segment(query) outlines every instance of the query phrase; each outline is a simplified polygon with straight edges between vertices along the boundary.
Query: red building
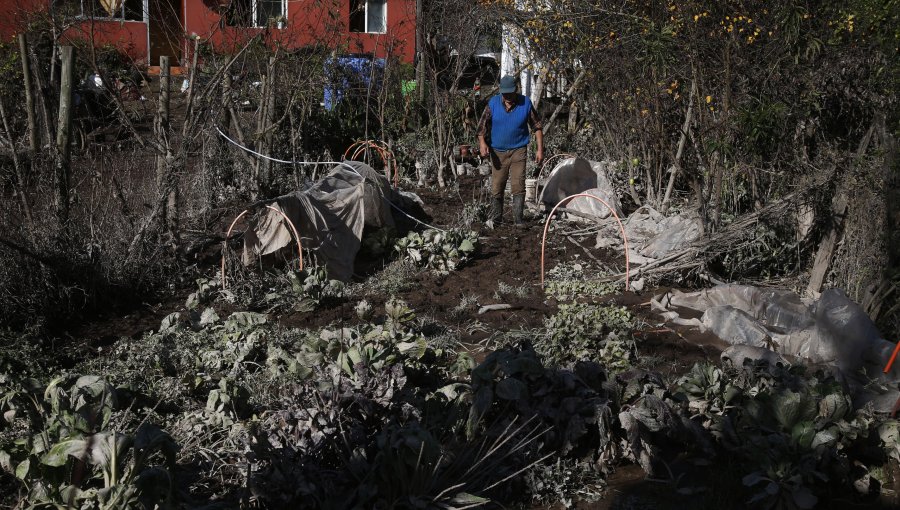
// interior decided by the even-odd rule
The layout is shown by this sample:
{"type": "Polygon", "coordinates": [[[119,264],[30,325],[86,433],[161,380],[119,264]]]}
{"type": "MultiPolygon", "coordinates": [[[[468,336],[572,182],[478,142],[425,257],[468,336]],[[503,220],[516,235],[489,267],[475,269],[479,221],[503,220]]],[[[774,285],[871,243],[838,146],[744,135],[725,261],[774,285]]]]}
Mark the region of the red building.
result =
{"type": "Polygon", "coordinates": [[[406,62],[412,62],[415,54],[416,0],[0,0],[0,37],[7,42],[37,16],[51,15],[57,20],[64,20],[68,26],[63,36],[73,39],[93,40],[95,44],[112,44],[138,62],[155,66],[163,54],[173,58],[173,65],[177,65],[187,53],[190,39],[195,35],[216,49],[226,51],[239,47],[250,38],[261,35],[270,45],[279,44],[291,49],[312,45],[319,45],[336,49],[339,54],[373,54],[377,57],[396,56],[406,62]]]}

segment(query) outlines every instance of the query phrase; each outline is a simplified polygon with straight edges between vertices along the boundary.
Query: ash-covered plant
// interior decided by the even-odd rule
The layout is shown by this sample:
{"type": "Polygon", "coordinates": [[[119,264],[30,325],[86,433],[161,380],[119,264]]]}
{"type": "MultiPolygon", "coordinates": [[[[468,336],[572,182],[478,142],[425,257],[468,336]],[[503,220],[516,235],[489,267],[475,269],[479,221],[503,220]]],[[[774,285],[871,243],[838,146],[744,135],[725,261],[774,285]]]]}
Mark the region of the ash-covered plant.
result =
{"type": "MultiPolygon", "coordinates": [[[[325,266],[316,266],[299,271],[289,270],[282,272],[266,272],[255,278],[247,278],[226,290],[219,291],[220,298],[230,303],[251,309],[261,309],[271,313],[277,313],[287,311],[309,312],[314,310],[327,301],[341,299],[344,294],[344,284],[337,280],[330,279],[325,266]]],[[[211,292],[206,281],[199,281],[200,290],[190,296],[187,303],[189,308],[193,302],[203,303],[202,297],[211,292]]]]}
{"type": "Polygon", "coordinates": [[[545,295],[558,301],[567,301],[596,298],[613,294],[620,288],[617,284],[610,282],[604,282],[597,280],[601,275],[590,275],[580,263],[569,264],[562,263],[547,271],[547,282],[545,286],[545,295]]]}
{"type": "Polygon", "coordinates": [[[578,459],[557,457],[554,462],[542,463],[536,465],[524,474],[524,480],[533,503],[544,506],[560,505],[564,508],[574,508],[577,502],[593,502],[602,499],[606,493],[606,477],[593,463],[578,459]]]}
{"type": "Polygon", "coordinates": [[[491,210],[490,204],[486,201],[474,201],[464,205],[461,216],[463,225],[468,226],[475,224],[482,224],[490,220],[491,210]]]}
{"type": "Polygon", "coordinates": [[[16,478],[25,490],[25,496],[18,504],[31,507],[124,508],[170,506],[174,503],[175,487],[172,476],[178,446],[166,432],[146,421],[122,430],[114,422],[124,403],[119,391],[101,376],[81,376],[70,375],[57,377],[45,386],[32,378],[15,385],[6,385],[0,404],[3,433],[0,442],[0,468],[16,478]]]}
{"type": "Polygon", "coordinates": [[[796,365],[791,368],[748,362],[740,369],[724,369],[707,364],[698,364],[678,381],[675,394],[686,403],[691,417],[709,431],[722,449],[744,469],[743,483],[751,493],[747,504],[765,508],[815,508],[821,495],[837,484],[850,486],[855,480],[850,476],[854,462],[853,452],[874,440],[890,451],[897,448],[889,433],[878,436],[875,417],[869,407],[854,409],[851,398],[833,377],[822,372],[808,373],[805,367],[796,365]]]}
{"type": "Polygon", "coordinates": [[[399,258],[386,265],[383,270],[369,277],[365,282],[352,285],[348,291],[348,295],[368,296],[373,297],[377,295],[395,295],[409,290],[415,286],[415,276],[423,270],[409,258],[399,258]]]}
{"type": "Polygon", "coordinates": [[[577,449],[587,448],[601,455],[612,446],[613,400],[605,385],[608,375],[599,365],[592,363],[579,363],[573,371],[546,368],[535,351],[526,345],[519,347],[509,347],[492,353],[471,372],[472,405],[465,429],[470,436],[478,433],[490,422],[511,420],[515,416],[535,419],[549,427],[542,440],[545,448],[564,456],[577,449]]]}
{"type": "Polygon", "coordinates": [[[633,315],[624,307],[578,303],[560,304],[556,313],[546,318],[544,322],[546,334],[535,339],[535,349],[549,362],[561,365],[581,360],[589,360],[601,362],[610,370],[617,371],[627,369],[635,359],[634,344],[631,335],[635,321],[633,315]]]}
{"type": "Polygon", "coordinates": [[[0,329],[0,385],[8,383],[14,380],[22,380],[29,377],[39,377],[56,368],[59,362],[57,350],[52,348],[52,342],[42,334],[40,328],[29,328],[24,331],[18,332],[0,329]]]}
{"type": "MultiPolygon", "coordinates": [[[[423,507],[463,508],[487,502],[483,494],[517,469],[507,454],[516,441],[503,445],[461,444],[468,385],[458,382],[469,366],[454,352],[432,349],[418,329],[414,313],[402,300],[392,299],[385,306],[386,316],[383,324],[365,323],[352,328],[327,329],[270,350],[266,366],[276,373],[290,372],[292,366],[298,368],[279,390],[279,399],[263,412],[247,438],[246,472],[252,490],[265,505],[280,507],[290,505],[306,508],[372,508],[423,507]],[[472,469],[480,460],[484,468],[472,469]]],[[[517,428],[514,439],[530,444],[535,436],[517,428]]]]}
{"type": "Polygon", "coordinates": [[[475,254],[479,237],[476,232],[459,229],[451,229],[447,231],[441,231],[432,229],[421,232],[412,232],[396,242],[395,249],[401,256],[407,258],[420,267],[425,267],[439,274],[447,274],[457,269],[467,262],[475,254]]]}

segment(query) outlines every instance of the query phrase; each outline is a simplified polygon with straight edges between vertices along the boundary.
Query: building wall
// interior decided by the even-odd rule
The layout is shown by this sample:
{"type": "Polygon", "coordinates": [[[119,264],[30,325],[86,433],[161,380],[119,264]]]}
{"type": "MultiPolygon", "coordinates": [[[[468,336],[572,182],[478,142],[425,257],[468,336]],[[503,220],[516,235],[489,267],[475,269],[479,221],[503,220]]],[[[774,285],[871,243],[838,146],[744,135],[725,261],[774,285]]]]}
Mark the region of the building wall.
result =
{"type": "Polygon", "coordinates": [[[398,56],[404,61],[412,63],[415,53],[415,0],[387,0],[387,31],[383,34],[349,33],[350,0],[287,0],[287,20],[285,28],[251,28],[226,26],[222,15],[202,0],[186,0],[187,33],[208,37],[217,48],[230,51],[239,48],[250,38],[261,34],[269,44],[280,44],[288,48],[295,48],[313,44],[318,44],[339,49],[340,53],[375,53],[378,58],[391,54],[398,56]]]}
{"type": "Polygon", "coordinates": [[[75,42],[83,42],[93,40],[95,47],[108,46],[114,46],[136,63],[146,64],[148,55],[147,24],[140,21],[88,20],[72,27],[65,32],[60,39],[75,42]]]}
{"type": "Polygon", "coordinates": [[[35,14],[46,10],[47,0],[0,0],[0,41],[7,43],[12,41],[18,33],[24,30],[30,20],[35,14]]]}
{"type": "MultiPolygon", "coordinates": [[[[196,34],[220,50],[228,51],[239,48],[250,38],[261,34],[269,45],[280,44],[289,49],[315,44],[336,48],[340,54],[375,53],[376,57],[397,56],[412,64],[415,53],[415,0],[387,0],[387,29],[385,34],[349,33],[350,0],[287,0],[287,25],[283,28],[261,28],[231,27],[226,25],[218,9],[216,0],[180,0],[181,26],[169,28],[174,34],[183,36],[182,53],[189,47],[189,36],[196,34]]],[[[92,40],[97,44],[114,44],[138,62],[147,63],[148,53],[148,28],[145,22],[110,20],[88,20],[70,29],[63,36],[73,39],[92,40]]],[[[8,42],[24,29],[35,14],[46,14],[51,0],[0,0],[0,38],[8,42]]]]}

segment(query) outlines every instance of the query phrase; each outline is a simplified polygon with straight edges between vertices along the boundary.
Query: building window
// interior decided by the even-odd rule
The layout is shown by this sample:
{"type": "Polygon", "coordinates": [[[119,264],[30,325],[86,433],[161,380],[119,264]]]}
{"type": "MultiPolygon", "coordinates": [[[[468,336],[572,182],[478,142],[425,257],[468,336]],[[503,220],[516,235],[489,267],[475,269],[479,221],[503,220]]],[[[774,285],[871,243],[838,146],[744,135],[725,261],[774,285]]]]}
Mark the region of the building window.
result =
{"type": "Polygon", "coordinates": [[[281,28],[286,24],[287,14],[286,8],[287,0],[232,0],[224,16],[226,25],[242,27],[262,27],[273,26],[281,28]]]}
{"type": "Polygon", "coordinates": [[[144,0],[62,0],[54,3],[56,9],[64,14],[79,17],[99,19],[111,19],[129,21],[145,21],[145,14],[147,10],[147,6],[144,0]]]}
{"type": "Polygon", "coordinates": [[[386,25],[387,11],[386,0],[350,0],[350,12],[349,27],[351,32],[380,33],[386,33],[386,25]]]}

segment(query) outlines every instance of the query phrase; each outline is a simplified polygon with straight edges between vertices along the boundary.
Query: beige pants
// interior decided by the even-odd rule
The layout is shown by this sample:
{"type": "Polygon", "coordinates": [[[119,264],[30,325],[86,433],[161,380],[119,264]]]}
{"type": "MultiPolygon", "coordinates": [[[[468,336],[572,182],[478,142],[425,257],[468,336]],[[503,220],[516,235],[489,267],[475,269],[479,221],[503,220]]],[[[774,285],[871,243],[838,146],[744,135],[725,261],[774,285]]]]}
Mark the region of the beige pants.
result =
{"type": "Polygon", "coordinates": [[[511,187],[512,195],[525,195],[525,174],[527,151],[527,146],[507,151],[497,151],[492,148],[490,150],[490,155],[492,167],[492,184],[491,188],[493,197],[502,197],[508,180],[512,178],[511,187]]]}

